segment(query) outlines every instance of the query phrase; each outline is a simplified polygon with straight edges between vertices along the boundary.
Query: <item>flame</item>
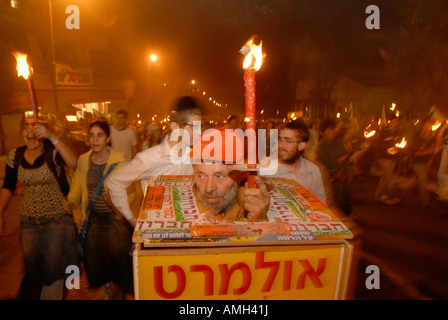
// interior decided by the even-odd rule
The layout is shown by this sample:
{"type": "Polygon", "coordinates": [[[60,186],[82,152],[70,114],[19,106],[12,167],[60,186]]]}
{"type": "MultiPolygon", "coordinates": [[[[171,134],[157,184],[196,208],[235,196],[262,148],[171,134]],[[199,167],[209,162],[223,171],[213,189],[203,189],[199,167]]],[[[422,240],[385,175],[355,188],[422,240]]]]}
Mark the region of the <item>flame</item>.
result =
{"type": "Polygon", "coordinates": [[[243,69],[252,69],[256,71],[260,70],[262,63],[263,58],[262,47],[262,42],[261,40],[259,45],[255,45],[254,42],[254,37],[253,35],[243,47],[240,51],[245,57],[243,65],[243,69]]]}
{"type": "Polygon", "coordinates": [[[339,118],[340,118],[340,113],[337,113],[336,117],[339,118]]]}
{"type": "Polygon", "coordinates": [[[27,54],[19,53],[21,52],[15,52],[14,55],[17,61],[17,69],[19,78],[21,76],[26,80],[29,78],[30,74],[30,70],[29,66],[27,62],[27,54]]]}
{"type": "Polygon", "coordinates": [[[441,125],[441,122],[437,122],[436,124],[432,125],[432,131],[436,131],[441,125]]]}
{"type": "Polygon", "coordinates": [[[369,132],[368,131],[364,131],[364,134],[365,138],[369,138],[375,135],[376,131],[374,130],[373,130],[369,132]]]}
{"type": "Polygon", "coordinates": [[[247,123],[251,121],[251,118],[249,117],[245,117],[244,122],[247,123]]]}
{"type": "Polygon", "coordinates": [[[392,111],[394,111],[396,106],[395,102],[394,104],[393,102],[392,105],[390,109],[392,111]]]}
{"type": "Polygon", "coordinates": [[[405,148],[405,147],[407,143],[405,138],[403,137],[402,141],[401,142],[396,144],[395,146],[399,148],[405,148]]]}

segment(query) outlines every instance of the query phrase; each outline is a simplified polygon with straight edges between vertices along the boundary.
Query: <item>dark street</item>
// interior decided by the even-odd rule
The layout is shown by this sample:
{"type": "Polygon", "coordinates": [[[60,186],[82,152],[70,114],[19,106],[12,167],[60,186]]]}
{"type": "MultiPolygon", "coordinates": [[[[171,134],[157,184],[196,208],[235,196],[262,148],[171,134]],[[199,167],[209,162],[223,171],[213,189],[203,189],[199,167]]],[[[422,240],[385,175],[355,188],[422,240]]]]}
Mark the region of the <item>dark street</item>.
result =
{"type": "Polygon", "coordinates": [[[371,176],[367,183],[356,179],[353,187],[354,209],[352,216],[363,230],[362,239],[363,246],[360,264],[356,299],[448,299],[448,253],[446,249],[448,242],[448,204],[436,200],[436,195],[431,193],[431,203],[428,208],[424,208],[419,205],[416,189],[402,190],[403,202],[395,206],[388,206],[374,201],[374,193],[378,177],[371,176]],[[381,290],[367,290],[364,284],[366,278],[365,269],[367,265],[377,265],[381,273],[381,290]]]}

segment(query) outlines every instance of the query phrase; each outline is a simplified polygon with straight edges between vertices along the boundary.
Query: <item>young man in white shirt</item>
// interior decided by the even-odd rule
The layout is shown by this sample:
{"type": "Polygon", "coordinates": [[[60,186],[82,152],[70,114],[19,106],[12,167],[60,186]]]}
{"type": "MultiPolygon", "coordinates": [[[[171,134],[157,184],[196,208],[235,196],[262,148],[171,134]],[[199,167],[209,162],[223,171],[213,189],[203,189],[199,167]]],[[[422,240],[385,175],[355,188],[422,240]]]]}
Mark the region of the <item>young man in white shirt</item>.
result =
{"type": "Polygon", "coordinates": [[[129,206],[126,188],[130,186],[135,180],[149,180],[151,176],[164,175],[193,175],[193,169],[190,161],[184,161],[190,157],[190,150],[193,144],[193,126],[200,125],[201,123],[202,110],[191,97],[185,97],[180,99],[176,109],[170,117],[171,121],[170,128],[173,131],[179,128],[178,132],[182,138],[181,142],[171,140],[169,136],[165,137],[161,144],[138,153],[132,161],[116,171],[108,178],[107,183],[112,203],[117,208],[133,227],[135,227],[137,220],[134,216],[129,206]],[[182,150],[175,149],[180,143],[182,146],[182,150]]]}
{"type": "Polygon", "coordinates": [[[309,132],[305,124],[301,121],[295,120],[286,124],[279,129],[278,138],[278,156],[280,163],[277,172],[272,176],[281,178],[292,179],[296,181],[323,203],[326,204],[326,195],[321,173],[318,167],[310,161],[303,158],[302,155],[309,139],[309,132]]]}
{"type": "Polygon", "coordinates": [[[110,126],[110,132],[111,144],[112,148],[123,153],[125,157],[128,162],[133,159],[137,152],[137,145],[136,136],[134,130],[128,126],[128,112],[125,110],[119,110],[116,114],[114,126],[110,126]]]}

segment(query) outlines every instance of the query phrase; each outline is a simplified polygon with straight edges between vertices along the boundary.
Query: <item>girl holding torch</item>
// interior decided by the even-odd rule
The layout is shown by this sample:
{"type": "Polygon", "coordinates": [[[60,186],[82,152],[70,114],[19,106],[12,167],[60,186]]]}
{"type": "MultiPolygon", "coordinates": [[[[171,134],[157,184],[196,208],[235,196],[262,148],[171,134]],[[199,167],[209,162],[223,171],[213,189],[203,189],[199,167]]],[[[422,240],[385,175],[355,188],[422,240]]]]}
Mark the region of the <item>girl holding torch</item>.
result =
{"type": "MultiPolygon", "coordinates": [[[[68,187],[63,166],[66,165],[72,168],[76,167],[76,158],[70,149],[48,128],[40,122],[36,124],[35,117],[24,118],[21,125],[25,146],[17,148],[9,153],[6,160],[5,181],[0,193],[0,217],[2,217],[6,207],[12,196],[18,181],[23,185],[24,193],[21,206],[20,219],[20,234],[25,260],[26,273],[31,282],[43,284],[40,299],[44,300],[59,300],[64,298],[64,280],[67,276],[66,268],[71,265],[78,265],[76,246],[76,231],[73,219],[65,210],[65,197],[68,187]]],[[[2,219],[0,219],[0,234],[3,232],[2,219]]]]}

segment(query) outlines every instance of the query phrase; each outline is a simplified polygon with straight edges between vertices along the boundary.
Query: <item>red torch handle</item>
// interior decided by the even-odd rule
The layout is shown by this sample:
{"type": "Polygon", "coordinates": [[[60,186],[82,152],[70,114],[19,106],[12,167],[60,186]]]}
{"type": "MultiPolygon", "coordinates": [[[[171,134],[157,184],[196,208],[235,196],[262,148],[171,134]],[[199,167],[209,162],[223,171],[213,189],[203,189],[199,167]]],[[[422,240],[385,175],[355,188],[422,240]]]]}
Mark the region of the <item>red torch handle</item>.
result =
{"type": "MultiPolygon", "coordinates": [[[[256,135],[256,119],[255,96],[255,71],[249,70],[244,72],[245,94],[246,126],[248,141],[248,169],[256,169],[256,158],[257,154],[256,135]]],[[[254,179],[255,174],[256,176],[256,171],[249,171],[248,178],[248,188],[255,188],[256,186],[254,179]]]]}

